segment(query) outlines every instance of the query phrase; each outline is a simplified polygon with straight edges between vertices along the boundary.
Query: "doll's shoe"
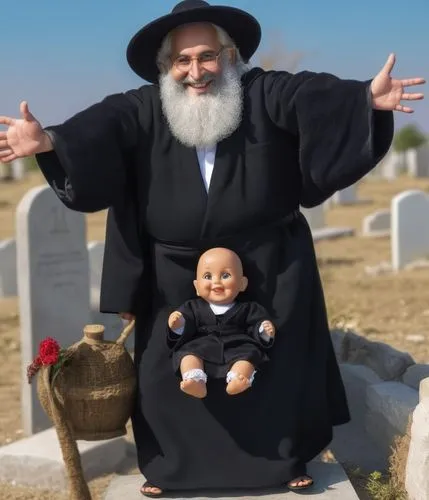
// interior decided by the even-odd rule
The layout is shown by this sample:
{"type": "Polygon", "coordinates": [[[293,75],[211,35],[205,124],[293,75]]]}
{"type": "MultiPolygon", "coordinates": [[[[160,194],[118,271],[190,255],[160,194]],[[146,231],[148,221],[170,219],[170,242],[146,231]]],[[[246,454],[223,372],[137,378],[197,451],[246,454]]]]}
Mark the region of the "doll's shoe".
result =
{"type": "Polygon", "coordinates": [[[156,486],[152,485],[147,480],[142,486],[140,490],[140,493],[144,496],[152,498],[158,498],[162,497],[163,494],[163,490],[162,490],[156,486]],[[157,491],[152,491],[152,490],[156,490],[157,491]]]}
{"type": "Polygon", "coordinates": [[[297,491],[306,489],[311,487],[314,483],[313,479],[309,476],[305,474],[303,475],[298,477],[286,483],[286,485],[290,490],[297,491]],[[300,483],[304,483],[305,484],[300,484],[300,483]]]}
{"type": "Polygon", "coordinates": [[[193,379],[189,379],[187,380],[183,380],[180,384],[181,390],[187,394],[197,398],[202,398],[206,397],[207,393],[206,383],[202,381],[198,381],[193,379]]]}
{"type": "Polygon", "coordinates": [[[234,376],[228,383],[226,387],[226,392],[230,395],[235,395],[243,392],[251,387],[251,382],[248,378],[241,374],[236,373],[234,376]]]}

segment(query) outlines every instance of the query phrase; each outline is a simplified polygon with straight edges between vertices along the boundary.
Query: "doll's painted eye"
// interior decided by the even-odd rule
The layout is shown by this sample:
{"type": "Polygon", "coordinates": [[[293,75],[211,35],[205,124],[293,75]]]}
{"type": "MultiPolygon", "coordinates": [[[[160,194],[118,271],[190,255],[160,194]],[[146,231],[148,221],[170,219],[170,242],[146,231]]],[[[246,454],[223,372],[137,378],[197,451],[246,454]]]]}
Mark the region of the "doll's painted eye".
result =
{"type": "Polygon", "coordinates": [[[212,277],[211,273],[207,272],[208,273],[204,273],[203,278],[203,279],[210,280],[212,277]]]}
{"type": "Polygon", "coordinates": [[[223,279],[227,279],[231,277],[231,274],[228,272],[224,272],[223,274],[222,272],[221,278],[223,279]]]}

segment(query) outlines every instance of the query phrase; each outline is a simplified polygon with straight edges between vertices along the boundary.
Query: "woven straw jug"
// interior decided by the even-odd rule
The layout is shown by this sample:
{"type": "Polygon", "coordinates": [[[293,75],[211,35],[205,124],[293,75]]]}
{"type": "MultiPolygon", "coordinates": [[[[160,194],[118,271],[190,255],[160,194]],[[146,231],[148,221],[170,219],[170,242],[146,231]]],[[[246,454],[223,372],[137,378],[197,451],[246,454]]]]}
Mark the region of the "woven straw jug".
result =
{"type": "MultiPolygon", "coordinates": [[[[135,370],[132,359],[125,347],[124,343],[132,328],[133,324],[126,327],[117,341],[113,342],[104,340],[104,325],[86,325],[83,331],[84,335],[81,341],[71,346],[66,350],[67,362],[52,381],[50,389],[53,393],[71,427],[74,439],[91,441],[109,439],[126,434],[126,424],[131,414],[135,396],[136,382],[135,370]]],[[[52,420],[52,412],[48,390],[42,376],[38,376],[37,388],[39,399],[44,410],[52,420]]]]}
{"type": "Polygon", "coordinates": [[[66,349],[66,362],[57,373],[52,377],[52,366],[42,366],[38,373],[37,392],[41,405],[55,426],[69,481],[71,500],[91,500],[91,494],[83,472],[80,454],[76,440],[102,440],[114,438],[126,434],[126,424],[131,414],[135,400],[136,378],[133,361],[123,344],[136,324],[133,319],[124,329],[116,342],[104,341],[104,327],[100,325],[86,325],[82,340],[66,349]]]}

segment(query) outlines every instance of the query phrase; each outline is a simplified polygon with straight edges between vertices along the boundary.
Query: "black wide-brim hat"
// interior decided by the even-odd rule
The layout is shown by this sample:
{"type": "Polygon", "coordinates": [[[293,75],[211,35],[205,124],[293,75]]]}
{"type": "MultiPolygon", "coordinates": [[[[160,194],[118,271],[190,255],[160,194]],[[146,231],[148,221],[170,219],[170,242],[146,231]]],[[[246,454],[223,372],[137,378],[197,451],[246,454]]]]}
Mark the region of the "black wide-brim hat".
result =
{"type": "Polygon", "coordinates": [[[233,40],[239,50],[243,59],[246,63],[255,52],[259,45],[261,38],[261,28],[258,22],[253,16],[242,10],[233,7],[221,6],[212,6],[202,0],[184,0],[175,6],[170,14],[163,16],[148,24],[136,33],[129,43],[127,50],[127,61],[134,72],[148,82],[154,83],[158,81],[159,70],[156,63],[157,54],[166,35],[175,28],[185,24],[199,22],[206,22],[214,24],[224,29],[233,40]]]}

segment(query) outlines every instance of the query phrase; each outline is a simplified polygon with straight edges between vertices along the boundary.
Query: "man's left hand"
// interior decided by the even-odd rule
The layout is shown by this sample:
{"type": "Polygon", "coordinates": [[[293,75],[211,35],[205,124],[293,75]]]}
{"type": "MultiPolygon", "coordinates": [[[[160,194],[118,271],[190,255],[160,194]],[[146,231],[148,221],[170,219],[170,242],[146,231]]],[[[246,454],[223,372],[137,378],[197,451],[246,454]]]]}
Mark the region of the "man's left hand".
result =
{"type": "Polygon", "coordinates": [[[424,98],[424,93],[409,93],[405,92],[405,87],[424,84],[425,80],[422,78],[405,79],[401,80],[392,78],[390,74],[395,64],[395,55],[391,54],[383,68],[371,83],[372,103],[372,109],[390,111],[399,111],[407,113],[412,113],[413,109],[407,106],[403,106],[401,103],[402,100],[420,100],[424,98]]]}
{"type": "Polygon", "coordinates": [[[119,315],[123,320],[130,321],[130,322],[134,320],[135,319],[135,315],[131,313],[119,313],[119,315]]]}

